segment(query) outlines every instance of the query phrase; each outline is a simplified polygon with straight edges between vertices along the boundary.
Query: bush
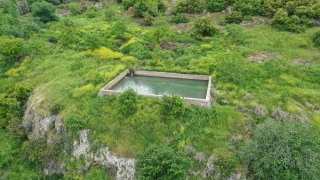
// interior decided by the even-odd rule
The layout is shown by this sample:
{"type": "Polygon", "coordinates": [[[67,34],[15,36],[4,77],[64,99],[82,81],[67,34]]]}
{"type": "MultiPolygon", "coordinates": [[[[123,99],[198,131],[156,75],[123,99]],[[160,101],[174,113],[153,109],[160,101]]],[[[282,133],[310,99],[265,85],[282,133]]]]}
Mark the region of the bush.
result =
{"type": "Polygon", "coordinates": [[[15,38],[11,36],[0,36],[0,54],[4,55],[10,61],[19,57],[23,55],[25,51],[26,47],[24,43],[23,39],[19,38],[15,38]]]}
{"type": "Polygon", "coordinates": [[[168,180],[181,180],[186,179],[187,174],[189,169],[191,165],[191,160],[183,153],[179,151],[176,151],[166,145],[152,145],[141,153],[138,157],[136,164],[137,178],[143,180],[163,179],[168,180]]]}
{"type": "Polygon", "coordinates": [[[211,36],[218,33],[219,31],[219,29],[215,28],[212,23],[210,17],[205,17],[197,19],[196,18],[195,27],[194,25],[195,35],[197,39],[202,39],[203,36],[211,36]]]}
{"type": "Polygon", "coordinates": [[[235,9],[240,12],[245,16],[248,15],[252,16],[256,15],[260,15],[262,16],[266,15],[264,4],[264,0],[236,0],[234,4],[235,9]]]}
{"type": "Polygon", "coordinates": [[[173,14],[184,13],[202,13],[205,8],[205,2],[202,0],[188,0],[184,1],[181,1],[175,6],[173,10],[173,14]]]}
{"type": "Polygon", "coordinates": [[[164,12],[165,8],[164,2],[161,0],[150,1],[142,0],[123,0],[123,6],[126,10],[127,9],[131,7],[135,8],[134,9],[135,15],[137,17],[143,17],[144,13],[148,12],[149,13],[153,16],[157,16],[159,12],[164,12]]]}
{"type": "Polygon", "coordinates": [[[20,12],[21,16],[22,15],[29,13],[30,11],[28,4],[29,3],[25,0],[23,0],[18,2],[17,1],[18,8],[20,12]]]}
{"type": "Polygon", "coordinates": [[[186,14],[180,13],[176,15],[175,15],[171,21],[171,22],[176,23],[187,23],[188,21],[188,20],[185,15],[186,14]]]}
{"type": "Polygon", "coordinates": [[[94,6],[89,6],[86,11],[85,14],[88,18],[92,18],[96,17],[97,13],[97,8],[94,6]]]}
{"type": "Polygon", "coordinates": [[[240,25],[232,24],[228,24],[227,26],[226,24],[226,28],[225,26],[227,32],[228,32],[227,36],[231,38],[232,43],[237,44],[243,44],[246,38],[246,36],[244,32],[244,27],[240,25]]]}
{"type": "Polygon", "coordinates": [[[81,119],[78,115],[71,113],[73,114],[71,114],[64,120],[64,124],[67,128],[75,131],[82,130],[85,126],[86,123],[85,120],[81,119]]]}
{"type": "Polygon", "coordinates": [[[176,95],[172,95],[172,97],[165,95],[163,95],[160,109],[161,115],[162,115],[164,119],[171,120],[173,120],[181,117],[184,113],[185,112],[184,101],[183,99],[176,95]]]}
{"type": "Polygon", "coordinates": [[[300,18],[298,16],[294,15],[290,17],[288,16],[288,12],[284,9],[280,8],[274,16],[270,23],[272,27],[274,27],[280,30],[285,30],[293,32],[303,32],[306,30],[306,26],[302,25],[301,22],[300,18]]]}
{"type": "Polygon", "coordinates": [[[117,106],[118,112],[125,116],[130,116],[136,113],[138,105],[137,101],[138,99],[137,93],[132,89],[131,88],[125,91],[117,97],[117,106]]]}
{"type": "Polygon", "coordinates": [[[247,140],[243,147],[242,155],[245,159],[250,169],[252,169],[257,179],[320,179],[320,150],[320,133],[314,127],[309,124],[295,122],[289,120],[281,122],[273,120],[269,120],[257,126],[254,132],[253,138],[251,140],[247,140]]]}
{"type": "Polygon", "coordinates": [[[80,8],[81,4],[79,3],[69,3],[68,5],[68,9],[69,9],[72,15],[76,15],[81,14],[81,12],[80,8]]]}
{"type": "Polygon", "coordinates": [[[226,177],[230,176],[231,173],[234,172],[235,168],[236,160],[232,157],[227,157],[221,156],[213,163],[215,164],[217,168],[220,173],[220,177],[226,177]]]}
{"type": "Polygon", "coordinates": [[[208,11],[212,12],[216,12],[221,11],[227,8],[228,4],[228,1],[226,0],[206,0],[206,6],[208,11]]]}
{"type": "Polygon", "coordinates": [[[154,18],[153,17],[150,13],[146,12],[145,12],[143,16],[144,17],[143,20],[143,25],[147,26],[151,26],[153,23],[154,18]]]}
{"type": "Polygon", "coordinates": [[[320,31],[318,31],[314,33],[312,37],[312,40],[314,44],[316,47],[320,47],[320,31]]]}
{"type": "Polygon", "coordinates": [[[225,19],[226,23],[233,23],[240,24],[238,23],[242,22],[242,13],[237,11],[234,11],[228,14],[227,15],[225,19]]]}
{"type": "Polygon", "coordinates": [[[58,19],[58,18],[55,13],[55,6],[50,3],[46,2],[35,2],[37,3],[33,3],[31,7],[32,11],[33,18],[34,17],[40,18],[40,21],[44,23],[46,23],[52,21],[57,21],[58,19]]]}
{"type": "Polygon", "coordinates": [[[58,115],[64,108],[64,106],[60,104],[54,104],[49,110],[52,115],[58,115]]]}

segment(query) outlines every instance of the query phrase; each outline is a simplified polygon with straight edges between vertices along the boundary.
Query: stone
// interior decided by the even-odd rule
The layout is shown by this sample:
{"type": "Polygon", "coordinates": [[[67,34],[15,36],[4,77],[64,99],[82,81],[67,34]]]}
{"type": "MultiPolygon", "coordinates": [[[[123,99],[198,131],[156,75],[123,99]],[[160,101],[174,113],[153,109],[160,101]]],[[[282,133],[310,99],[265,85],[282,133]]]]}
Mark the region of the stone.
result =
{"type": "Polygon", "coordinates": [[[205,154],[203,152],[199,152],[195,154],[197,155],[194,156],[194,161],[199,162],[197,163],[202,163],[205,159],[205,154]]]}
{"type": "Polygon", "coordinates": [[[247,93],[244,97],[244,99],[248,99],[246,100],[250,99],[251,95],[251,93],[247,93]]]}
{"type": "Polygon", "coordinates": [[[168,15],[172,14],[172,8],[168,8],[165,12],[166,15],[168,15]]]}
{"type": "Polygon", "coordinates": [[[250,28],[252,27],[252,23],[247,21],[243,21],[239,24],[242,25],[243,27],[250,28]]]}

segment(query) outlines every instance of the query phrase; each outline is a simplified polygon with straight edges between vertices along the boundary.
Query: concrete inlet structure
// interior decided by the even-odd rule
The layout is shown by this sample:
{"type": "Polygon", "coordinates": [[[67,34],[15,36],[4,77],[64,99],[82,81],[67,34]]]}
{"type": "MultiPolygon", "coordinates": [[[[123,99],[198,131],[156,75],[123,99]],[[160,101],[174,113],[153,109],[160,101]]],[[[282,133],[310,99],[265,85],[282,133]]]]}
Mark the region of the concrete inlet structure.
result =
{"type": "MultiPolygon", "coordinates": [[[[205,99],[197,98],[183,97],[185,104],[193,104],[197,105],[210,107],[211,105],[210,101],[211,101],[210,93],[211,87],[211,76],[197,75],[187,74],[171,73],[161,72],[147,71],[143,71],[137,70],[139,71],[128,70],[128,68],[102,88],[99,91],[98,96],[107,95],[119,94],[123,92],[124,91],[112,90],[113,86],[114,87],[121,81],[128,76],[139,76],[152,77],[169,78],[173,79],[190,80],[203,81],[207,81],[207,88],[206,92],[205,99]]],[[[162,98],[162,95],[150,94],[142,94],[138,93],[139,95],[151,97],[162,98]]]]}

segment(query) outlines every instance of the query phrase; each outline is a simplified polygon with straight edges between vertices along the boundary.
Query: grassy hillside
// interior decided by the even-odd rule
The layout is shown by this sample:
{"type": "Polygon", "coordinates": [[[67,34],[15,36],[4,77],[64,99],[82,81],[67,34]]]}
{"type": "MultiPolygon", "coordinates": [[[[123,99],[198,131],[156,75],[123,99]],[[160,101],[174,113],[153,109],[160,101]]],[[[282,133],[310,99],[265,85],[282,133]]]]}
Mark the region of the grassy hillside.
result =
{"type": "MultiPolygon", "coordinates": [[[[299,33],[281,31],[254,19],[264,19],[265,17],[252,17],[252,27],[246,28],[238,24],[226,24],[220,22],[227,16],[221,13],[186,14],[189,21],[183,24],[173,24],[170,20],[174,18],[173,14],[155,16],[151,27],[142,25],[143,19],[134,17],[119,4],[107,1],[106,6],[75,15],[70,15],[43,25],[39,32],[35,33],[29,38],[24,38],[25,52],[23,56],[9,65],[2,54],[2,67],[0,83],[0,94],[3,98],[2,104],[8,105],[9,97],[19,98],[17,87],[21,86],[30,91],[29,103],[35,106],[39,115],[44,117],[53,114],[61,115],[68,131],[66,136],[71,140],[63,142],[60,150],[65,152],[51,157],[66,162],[67,170],[65,179],[92,179],[95,173],[101,177],[107,176],[111,177],[115,174],[97,165],[85,172],[76,171],[84,163],[71,160],[72,139],[78,138],[77,130],[90,129],[89,138],[93,145],[92,152],[96,151],[101,146],[107,146],[121,157],[137,158],[140,153],[152,144],[161,144],[166,143],[178,151],[192,148],[196,150],[188,154],[189,158],[194,158],[195,154],[200,152],[204,153],[204,160],[195,160],[191,169],[195,171],[203,171],[210,156],[215,158],[215,162],[221,159],[226,159],[220,168],[251,175],[251,171],[239,154],[242,143],[252,137],[253,132],[257,126],[271,119],[282,121],[286,119],[315,125],[320,130],[320,50],[312,43],[312,36],[319,28],[308,28],[305,32],[299,33]],[[97,97],[98,90],[128,67],[144,70],[210,75],[214,82],[212,86],[212,108],[187,105],[183,114],[173,120],[164,118],[161,112],[162,100],[138,96],[136,113],[132,115],[122,114],[117,108],[121,104],[116,96],[97,97]],[[195,25],[201,17],[207,17],[218,32],[197,39],[195,25]],[[227,166],[230,162],[235,166],[227,166]]],[[[8,158],[0,161],[1,170],[0,175],[6,179],[17,179],[18,175],[25,178],[36,179],[44,178],[43,169],[48,162],[30,160],[30,151],[26,150],[34,140],[23,129],[11,128],[22,123],[23,112],[27,105],[26,100],[20,104],[20,110],[12,112],[17,118],[9,119],[8,115],[0,114],[2,119],[9,120],[1,122],[1,139],[7,149],[1,149],[0,156],[8,158]],[[10,136],[18,132],[22,135],[16,138],[10,136]]],[[[33,21],[32,14],[25,14],[21,21],[33,21]]],[[[57,12],[64,12],[65,7],[59,4],[57,12]]],[[[197,179],[201,178],[201,173],[191,178],[197,179]]],[[[10,104],[15,111],[19,106],[10,104]]],[[[168,7],[172,6],[171,2],[164,2],[168,7]]],[[[63,176],[51,177],[58,179],[63,176]]],[[[48,132],[56,133],[52,129],[48,132]]]]}

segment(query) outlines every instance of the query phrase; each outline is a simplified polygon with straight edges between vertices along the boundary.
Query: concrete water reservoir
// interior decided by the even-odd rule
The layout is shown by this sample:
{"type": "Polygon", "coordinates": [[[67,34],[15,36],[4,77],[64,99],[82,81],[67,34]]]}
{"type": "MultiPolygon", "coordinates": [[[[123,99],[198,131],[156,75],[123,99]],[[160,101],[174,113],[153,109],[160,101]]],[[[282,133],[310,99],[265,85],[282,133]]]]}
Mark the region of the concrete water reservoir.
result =
{"type": "Polygon", "coordinates": [[[162,95],[170,95],[174,94],[183,97],[185,103],[206,106],[210,107],[210,100],[211,76],[197,75],[186,74],[172,73],[161,72],[147,71],[140,71],[126,70],[119,75],[102,88],[101,88],[97,96],[101,96],[106,94],[110,95],[115,94],[119,94],[126,90],[126,89],[131,88],[140,95],[152,97],[162,98],[162,95]]]}

